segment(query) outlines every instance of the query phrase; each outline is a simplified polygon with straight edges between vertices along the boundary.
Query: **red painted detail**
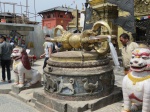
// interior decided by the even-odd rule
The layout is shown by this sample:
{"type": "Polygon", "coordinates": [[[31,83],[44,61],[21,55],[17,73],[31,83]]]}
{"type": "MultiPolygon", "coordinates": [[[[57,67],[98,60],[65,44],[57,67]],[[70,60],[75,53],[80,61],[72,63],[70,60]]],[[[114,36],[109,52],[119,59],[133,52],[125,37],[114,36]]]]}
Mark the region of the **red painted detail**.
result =
{"type": "Polygon", "coordinates": [[[129,95],[129,99],[134,99],[140,102],[143,102],[143,100],[141,100],[134,95],[134,93],[133,93],[129,95]]]}
{"type": "Polygon", "coordinates": [[[137,53],[132,53],[133,55],[138,56],[149,56],[150,54],[146,52],[144,52],[139,54],[137,53]]]}

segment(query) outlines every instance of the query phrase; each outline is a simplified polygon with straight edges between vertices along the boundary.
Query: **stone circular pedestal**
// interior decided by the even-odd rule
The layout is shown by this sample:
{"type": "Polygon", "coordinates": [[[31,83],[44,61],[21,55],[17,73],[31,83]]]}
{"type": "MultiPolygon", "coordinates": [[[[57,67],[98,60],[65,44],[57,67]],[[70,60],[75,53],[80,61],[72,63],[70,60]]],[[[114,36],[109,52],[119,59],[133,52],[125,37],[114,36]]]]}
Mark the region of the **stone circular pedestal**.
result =
{"type": "Polygon", "coordinates": [[[52,54],[51,58],[47,61],[48,65],[47,66],[44,70],[44,73],[47,81],[45,87],[45,92],[51,97],[53,97],[64,100],[82,101],[86,100],[90,100],[106,96],[113,92],[114,84],[114,78],[113,69],[111,65],[109,64],[109,60],[107,57],[103,56],[99,56],[99,54],[95,52],[89,51],[91,52],[73,51],[67,51],[63,52],[60,52],[52,54]]]}

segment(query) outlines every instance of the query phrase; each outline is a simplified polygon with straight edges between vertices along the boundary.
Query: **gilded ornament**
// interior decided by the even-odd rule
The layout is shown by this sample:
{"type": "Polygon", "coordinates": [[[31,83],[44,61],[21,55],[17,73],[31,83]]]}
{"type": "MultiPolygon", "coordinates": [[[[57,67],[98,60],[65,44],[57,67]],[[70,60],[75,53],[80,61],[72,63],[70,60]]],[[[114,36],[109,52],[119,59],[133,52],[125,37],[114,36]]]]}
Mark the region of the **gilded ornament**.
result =
{"type": "Polygon", "coordinates": [[[144,76],[146,77],[141,77],[137,78],[132,76],[131,73],[128,73],[128,77],[133,83],[134,86],[137,82],[140,82],[146,80],[150,78],[150,75],[144,76]]]}
{"type": "Polygon", "coordinates": [[[68,31],[64,30],[64,28],[60,25],[57,26],[54,31],[54,38],[46,38],[46,41],[57,42],[63,43],[62,44],[61,50],[70,50],[74,48],[77,49],[79,49],[83,48],[85,50],[89,51],[93,49],[94,49],[101,55],[106,55],[109,50],[109,45],[107,41],[109,35],[110,36],[112,37],[110,38],[116,38],[116,36],[112,35],[112,32],[109,25],[104,21],[100,20],[102,21],[98,21],[93,25],[92,29],[86,30],[81,33],[72,33],[68,31]],[[107,35],[98,35],[98,29],[101,27],[105,27],[105,31],[107,35]],[[61,36],[56,36],[58,30],[62,31],[61,32],[61,36]]]}

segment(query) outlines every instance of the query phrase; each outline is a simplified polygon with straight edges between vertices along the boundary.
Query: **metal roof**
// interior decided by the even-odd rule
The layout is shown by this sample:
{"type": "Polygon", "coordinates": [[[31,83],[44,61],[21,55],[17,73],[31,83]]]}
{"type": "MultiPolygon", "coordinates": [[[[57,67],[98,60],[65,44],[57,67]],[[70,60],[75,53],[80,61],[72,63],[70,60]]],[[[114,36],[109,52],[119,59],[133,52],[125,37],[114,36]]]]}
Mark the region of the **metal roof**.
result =
{"type": "Polygon", "coordinates": [[[139,27],[141,29],[148,29],[150,25],[150,19],[147,19],[143,20],[136,20],[136,27],[139,27]]]}
{"type": "MultiPolygon", "coordinates": [[[[0,16],[3,16],[3,17],[5,16],[5,17],[13,17],[14,15],[13,13],[0,13],[0,16]]],[[[15,16],[16,16],[16,15],[15,16]]]]}
{"type": "Polygon", "coordinates": [[[52,8],[45,10],[44,10],[40,12],[37,13],[40,14],[47,12],[54,11],[54,10],[59,11],[64,11],[71,12],[76,9],[60,6],[52,8]]]}

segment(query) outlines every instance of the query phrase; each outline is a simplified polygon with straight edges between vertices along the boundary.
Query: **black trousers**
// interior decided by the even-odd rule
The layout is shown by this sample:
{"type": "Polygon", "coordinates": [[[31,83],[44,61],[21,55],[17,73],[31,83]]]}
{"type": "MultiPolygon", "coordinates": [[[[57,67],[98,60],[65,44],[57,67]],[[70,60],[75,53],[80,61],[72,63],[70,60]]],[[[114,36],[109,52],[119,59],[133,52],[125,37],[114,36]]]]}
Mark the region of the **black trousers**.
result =
{"type": "Polygon", "coordinates": [[[5,67],[7,71],[7,79],[10,80],[11,80],[11,75],[10,70],[11,60],[1,60],[2,72],[2,79],[5,80],[5,67]]]}
{"type": "Polygon", "coordinates": [[[47,64],[47,59],[48,61],[49,57],[46,57],[44,61],[43,70],[45,68],[47,64]]]}

